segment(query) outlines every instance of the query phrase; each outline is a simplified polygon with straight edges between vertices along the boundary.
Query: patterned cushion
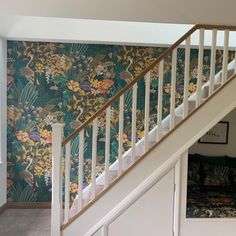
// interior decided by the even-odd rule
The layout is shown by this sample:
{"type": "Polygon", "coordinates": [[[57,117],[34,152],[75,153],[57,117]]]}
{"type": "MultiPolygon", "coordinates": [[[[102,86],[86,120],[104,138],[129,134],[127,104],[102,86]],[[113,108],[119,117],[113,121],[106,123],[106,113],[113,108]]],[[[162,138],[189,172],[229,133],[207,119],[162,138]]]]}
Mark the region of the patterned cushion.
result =
{"type": "Polygon", "coordinates": [[[189,155],[188,168],[188,186],[199,186],[200,184],[200,161],[198,159],[194,158],[194,155],[189,155]]]}
{"type": "Polygon", "coordinates": [[[203,169],[204,167],[204,176],[205,174],[204,182],[204,186],[228,186],[230,185],[229,176],[229,167],[227,166],[219,165],[215,165],[207,163],[205,163],[203,169]]]}
{"type": "Polygon", "coordinates": [[[231,185],[233,177],[235,180],[235,184],[236,182],[236,159],[227,157],[228,156],[208,156],[197,154],[192,154],[194,155],[189,155],[188,168],[188,185],[191,186],[227,186],[231,185]],[[235,171],[231,171],[230,167],[232,163],[235,163],[235,171]]]}

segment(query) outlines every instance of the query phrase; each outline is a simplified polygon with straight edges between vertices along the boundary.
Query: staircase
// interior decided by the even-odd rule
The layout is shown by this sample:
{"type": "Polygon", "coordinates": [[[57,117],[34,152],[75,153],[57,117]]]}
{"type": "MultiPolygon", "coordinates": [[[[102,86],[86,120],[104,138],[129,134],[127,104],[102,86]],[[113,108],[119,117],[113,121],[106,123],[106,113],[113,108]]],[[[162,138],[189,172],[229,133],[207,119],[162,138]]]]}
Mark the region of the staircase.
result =
{"type": "MultiPolygon", "coordinates": [[[[109,225],[122,214],[156,183],[173,168],[178,168],[181,155],[208,130],[236,106],[235,90],[236,86],[236,63],[233,61],[228,64],[229,37],[231,31],[236,31],[236,27],[222,26],[196,25],[167,50],[153,63],[143,71],[109,101],[98,111],[67,138],[63,140],[63,124],[54,124],[53,129],[53,143],[52,154],[53,158],[52,203],[52,236],[66,235],[83,235],[90,236],[101,230],[101,235],[109,235],[109,225]],[[70,198],[70,174],[71,142],[79,135],[79,150],[78,193],[76,199],[71,203],[70,198]],[[97,136],[98,120],[104,111],[106,115],[105,169],[103,173],[96,177],[97,149],[97,136]],[[85,135],[85,129],[92,123],[93,134],[92,148],[92,157],[91,184],[83,189],[83,166],[84,158],[83,154],[85,135]],[[110,143],[111,107],[113,103],[119,101],[119,134],[118,159],[110,165],[110,143]],[[198,74],[195,93],[190,94],[188,89],[189,83],[191,35],[195,33],[199,33],[198,74]],[[137,142],[136,132],[137,86],[138,81],[145,79],[145,104],[144,137],[137,142]],[[124,96],[131,88],[132,92],[132,116],[131,139],[131,148],[123,154],[124,96]],[[176,86],[177,48],[181,46],[183,42],[185,46],[184,92],[182,105],[176,106],[176,86]],[[170,110],[169,116],[163,118],[162,112],[164,65],[167,56],[172,56],[170,110]],[[157,125],[149,131],[150,84],[151,72],[155,68],[158,72],[158,92],[157,125]],[[211,62],[211,68],[209,80],[203,83],[202,77],[203,63],[204,37],[205,31],[212,31],[211,62]],[[224,47],[222,71],[215,75],[215,62],[217,43],[217,31],[224,31],[224,47]],[[64,188],[64,198],[62,194],[64,188]]],[[[178,236],[178,197],[179,191],[176,191],[174,219],[174,235],[178,236]]]]}

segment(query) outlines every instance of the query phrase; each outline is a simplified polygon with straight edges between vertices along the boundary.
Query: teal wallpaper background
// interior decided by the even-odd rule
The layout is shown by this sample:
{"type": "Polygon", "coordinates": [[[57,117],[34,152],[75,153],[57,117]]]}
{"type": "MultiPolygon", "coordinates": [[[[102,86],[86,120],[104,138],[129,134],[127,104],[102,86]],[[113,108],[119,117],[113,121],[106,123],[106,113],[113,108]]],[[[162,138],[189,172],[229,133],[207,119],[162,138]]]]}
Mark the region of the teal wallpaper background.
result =
{"type": "MultiPolygon", "coordinates": [[[[65,132],[66,136],[78,127],[96,111],[112,96],[128,83],[161,54],[166,48],[124,46],[120,45],[103,45],[36,42],[8,41],[8,75],[7,79],[8,93],[8,125],[7,129],[8,167],[7,185],[8,189],[8,201],[19,202],[47,202],[51,200],[51,154],[52,124],[58,122],[65,122],[65,132]]],[[[111,111],[111,152],[110,163],[114,162],[117,158],[118,136],[118,118],[119,102],[114,102],[111,111]]],[[[132,90],[125,94],[124,135],[124,151],[130,147],[131,133],[131,122],[132,90]]],[[[150,129],[156,125],[157,109],[158,69],[151,71],[150,129]]],[[[105,113],[99,118],[97,164],[97,174],[101,173],[104,168],[105,126],[105,113]]],[[[137,129],[137,140],[143,137],[144,101],[145,82],[141,79],[138,84],[137,129]]],[[[72,153],[71,164],[72,168],[71,179],[71,199],[75,197],[78,189],[77,180],[79,146],[77,137],[72,141],[72,153]]],[[[168,115],[169,111],[171,69],[171,54],[166,59],[164,69],[164,83],[163,116],[168,115]]],[[[183,95],[184,49],[178,49],[176,105],[182,102],[183,95]]],[[[85,170],[84,186],[90,183],[91,167],[91,125],[86,130],[84,172],[85,170]]],[[[189,88],[190,94],[196,90],[197,64],[198,49],[191,49],[190,79],[189,88]]],[[[205,49],[204,54],[203,80],[205,81],[209,78],[210,51],[205,49]]],[[[217,51],[217,60],[216,71],[221,70],[222,60],[222,51],[217,51]]],[[[233,53],[229,52],[229,60],[233,59],[233,53]]]]}

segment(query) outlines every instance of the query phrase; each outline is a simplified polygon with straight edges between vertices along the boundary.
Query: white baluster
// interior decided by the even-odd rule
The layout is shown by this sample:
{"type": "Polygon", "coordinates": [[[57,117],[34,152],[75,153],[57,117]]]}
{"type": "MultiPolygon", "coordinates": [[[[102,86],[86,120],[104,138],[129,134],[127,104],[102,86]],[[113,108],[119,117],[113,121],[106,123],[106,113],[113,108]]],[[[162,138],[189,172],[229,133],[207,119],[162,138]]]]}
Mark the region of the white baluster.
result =
{"type": "Polygon", "coordinates": [[[170,130],[174,128],[175,126],[175,102],[176,96],[175,98],[176,88],[176,73],[177,55],[177,49],[176,47],[173,51],[172,58],[172,68],[171,85],[171,91],[170,108],[170,130]]]}
{"type": "Polygon", "coordinates": [[[229,30],[225,30],[224,35],[224,46],[223,59],[222,74],[222,84],[224,84],[227,80],[227,75],[228,59],[228,55],[229,39],[229,30]]]}
{"type": "Polygon", "coordinates": [[[197,84],[196,107],[198,107],[201,103],[201,99],[202,83],[202,75],[203,61],[203,57],[204,41],[204,29],[200,29],[199,41],[199,45],[198,62],[198,73],[197,84]]]}
{"type": "Polygon", "coordinates": [[[69,215],[70,201],[70,172],[71,166],[70,162],[71,154],[71,141],[69,141],[66,145],[66,150],[65,167],[65,200],[64,223],[67,223],[69,219],[69,215]]]}
{"type": "Polygon", "coordinates": [[[235,51],[234,64],[234,74],[236,74],[236,51],[235,51]]]}
{"type": "Polygon", "coordinates": [[[215,76],[215,68],[216,52],[217,35],[217,30],[215,29],[213,30],[212,31],[212,38],[211,55],[211,61],[210,70],[209,87],[209,95],[212,95],[213,91],[214,92],[215,76]]]}
{"type": "Polygon", "coordinates": [[[110,119],[111,113],[110,106],[109,106],[106,111],[106,135],[105,152],[105,183],[104,188],[108,187],[109,183],[109,172],[110,156],[110,124],[111,120],[110,119]]]}
{"type": "Polygon", "coordinates": [[[136,82],[133,86],[133,90],[132,103],[132,129],[131,136],[132,134],[131,140],[132,146],[131,163],[132,165],[135,161],[136,155],[136,118],[137,102],[137,84],[136,82]]]}
{"type": "Polygon", "coordinates": [[[190,43],[191,39],[190,36],[186,39],[185,50],[185,64],[184,81],[184,92],[183,109],[183,117],[186,118],[188,114],[189,110],[188,112],[189,104],[188,106],[189,89],[189,85],[190,67],[190,43]]]}
{"type": "Polygon", "coordinates": [[[118,148],[118,174],[121,175],[123,166],[122,164],[123,162],[122,158],[123,154],[123,130],[124,114],[124,95],[121,95],[120,99],[119,114],[119,138],[118,143],[119,141],[118,148]]]}
{"type": "Polygon", "coordinates": [[[163,92],[163,85],[164,67],[164,60],[162,60],[159,64],[159,69],[158,86],[158,103],[157,120],[157,141],[159,141],[162,137],[162,114],[163,92]]]}
{"type": "Polygon", "coordinates": [[[98,129],[97,124],[97,118],[95,118],[93,122],[93,127],[92,144],[92,165],[91,182],[91,199],[94,199],[96,195],[96,170],[97,154],[97,133],[98,129]]]}
{"type": "Polygon", "coordinates": [[[52,199],[51,220],[51,236],[60,236],[61,218],[62,213],[61,210],[62,203],[61,194],[62,190],[61,189],[61,167],[62,151],[63,131],[64,125],[62,124],[53,124],[52,127],[52,199]]]}
{"type": "Polygon", "coordinates": [[[84,156],[84,130],[81,130],[79,136],[79,160],[78,177],[78,211],[80,211],[82,209],[83,205],[83,174],[84,156]]]}
{"type": "Polygon", "coordinates": [[[149,121],[150,99],[150,70],[145,76],[145,112],[144,129],[144,152],[146,152],[148,150],[149,146],[149,121]]]}

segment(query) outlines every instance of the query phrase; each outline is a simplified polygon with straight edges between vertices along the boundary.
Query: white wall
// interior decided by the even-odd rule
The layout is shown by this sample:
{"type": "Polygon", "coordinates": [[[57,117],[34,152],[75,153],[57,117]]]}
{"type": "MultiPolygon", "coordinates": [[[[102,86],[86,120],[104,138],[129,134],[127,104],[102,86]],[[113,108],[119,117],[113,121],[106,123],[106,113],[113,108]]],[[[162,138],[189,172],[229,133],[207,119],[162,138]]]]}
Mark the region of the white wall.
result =
{"type": "Polygon", "coordinates": [[[1,38],[0,39],[0,206],[2,206],[5,202],[6,204],[6,101],[7,103],[6,94],[6,44],[6,40],[1,38]]]}
{"type": "Polygon", "coordinates": [[[227,145],[221,144],[223,145],[215,144],[208,144],[196,143],[189,149],[189,153],[193,154],[196,153],[202,154],[204,155],[215,156],[226,155],[234,157],[236,157],[236,109],[233,110],[233,111],[229,113],[226,117],[221,120],[224,121],[228,121],[229,123],[229,132],[228,143],[227,145]]]}

